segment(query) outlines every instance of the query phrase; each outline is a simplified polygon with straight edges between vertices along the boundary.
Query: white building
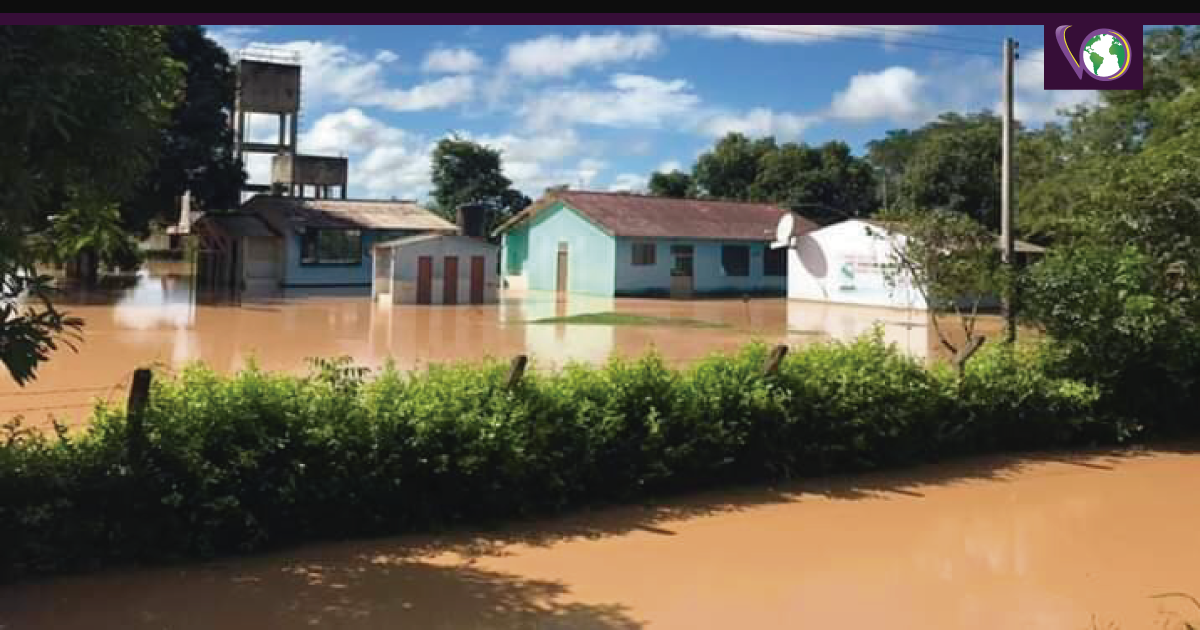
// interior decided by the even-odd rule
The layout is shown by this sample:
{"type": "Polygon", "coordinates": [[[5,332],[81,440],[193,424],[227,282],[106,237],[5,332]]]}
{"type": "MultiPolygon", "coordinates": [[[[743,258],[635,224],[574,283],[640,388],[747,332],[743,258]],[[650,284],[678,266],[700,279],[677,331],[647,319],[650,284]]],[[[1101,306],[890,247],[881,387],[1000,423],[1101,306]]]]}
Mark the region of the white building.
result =
{"type": "Polygon", "coordinates": [[[449,234],[423,234],[380,243],[373,248],[373,268],[372,298],[381,302],[400,304],[471,304],[494,303],[498,301],[499,280],[499,247],[478,239],[449,234]]]}
{"type": "MultiPolygon", "coordinates": [[[[788,297],[792,299],[893,308],[926,310],[927,305],[923,295],[912,283],[911,275],[897,268],[896,251],[904,246],[907,236],[896,230],[894,225],[861,219],[851,219],[811,231],[786,237],[788,241],[788,297]]],[[[1017,261],[1020,265],[1029,254],[1041,254],[1045,249],[1019,240],[1016,244],[1017,261]]],[[[995,300],[984,300],[989,305],[995,300]]]]}
{"type": "Polygon", "coordinates": [[[877,224],[863,220],[851,219],[792,237],[788,260],[788,297],[792,299],[899,308],[926,309],[924,297],[915,289],[906,273],[889,273],[888,268],[895,264],[895,248],[903,245],[905,236],[891,231],[877,224]]]}

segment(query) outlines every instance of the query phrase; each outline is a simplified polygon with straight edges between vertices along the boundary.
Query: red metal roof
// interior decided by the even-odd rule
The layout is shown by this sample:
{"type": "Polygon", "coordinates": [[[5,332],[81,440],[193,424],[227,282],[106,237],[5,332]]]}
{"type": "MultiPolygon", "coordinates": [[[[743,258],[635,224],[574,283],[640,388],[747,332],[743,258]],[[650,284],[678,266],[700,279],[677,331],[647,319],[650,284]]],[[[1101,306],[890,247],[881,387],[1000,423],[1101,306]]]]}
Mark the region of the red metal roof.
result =
{"type": "MultiPolygon", "coordinates": [[[[530,206],[504,224],[496,231],[501,231],[560,201],[581,214],[608,233],[618,237],[713,239],[767,241],[773,240],[778,219],[788,211],[773,204],[656,197],[644,195],[579,191],[559,191],[530,206]]],[[[818,228],[816,224],[801,217],[798,228],[803,232],[818,228]]]]}

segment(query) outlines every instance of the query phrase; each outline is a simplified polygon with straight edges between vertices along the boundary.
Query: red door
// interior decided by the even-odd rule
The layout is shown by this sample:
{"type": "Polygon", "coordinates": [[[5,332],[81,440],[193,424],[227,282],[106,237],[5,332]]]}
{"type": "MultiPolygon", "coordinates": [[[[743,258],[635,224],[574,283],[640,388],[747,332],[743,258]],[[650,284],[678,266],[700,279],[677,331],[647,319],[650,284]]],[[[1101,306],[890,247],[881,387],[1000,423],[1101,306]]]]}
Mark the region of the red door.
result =
{"type": "Polygon", "coordinates": [[[431,256],[419,256],[418,261],[417,298],[417,304],[431,304],[432,275],[432,264],[433,260],[431,256]]]}
{"type": "Polygon", "coordinates": [[[447,256],[444,260],[444,267],[443,278],[444,282],[443,293],[443,303],[448,305],[457,304],[458,278],[458,258],[455,256],[447,256]]]}
{"type": "Polygon", "coordinates": [[[481,256],[473,256],[471,260],[470,293],[470,300],[472,304],[482,304],[484,301],[484,283],[485,257],[481,256]]]}

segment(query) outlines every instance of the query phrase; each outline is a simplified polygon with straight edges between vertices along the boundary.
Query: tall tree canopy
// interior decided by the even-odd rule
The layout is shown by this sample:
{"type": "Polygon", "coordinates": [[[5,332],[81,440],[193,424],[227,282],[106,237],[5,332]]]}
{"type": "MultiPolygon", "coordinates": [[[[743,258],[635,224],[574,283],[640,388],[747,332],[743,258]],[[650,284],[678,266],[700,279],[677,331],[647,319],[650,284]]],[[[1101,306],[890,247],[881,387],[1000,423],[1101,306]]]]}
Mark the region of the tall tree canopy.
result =
{"type": "Polygon", "coordinates": [[[167,52],[161,27],[82,26],[27,27],[0,25],[0,147],[0,257],[0,361],[19,384],[33,379],[37,365],[55,348],[55,339],[82,323],[56,310],[49,299],[47,280],[35,274],[32,229],[46,227],[50,215],[61,209],[68,200],[84,198],[113,203],[124,201],[154,161],[159,137],[182,88],[180,66],[167,52]],[[22,303],[15,301],[22,294],[29,295],[22,303]]]}
{"type": "Polygon", "coordinates": [[[123,222],[127,229],[143,233],[150,222],[156,220],[172,222],[177,218],[178,198],[189,189],[199,208],[212,209],[235,208],[239,202],[239,191],[245,179],[243,168],[236,160],[233,149],[233,134],[228,119],[233,109],[236,86],[236,72],[225,50],[206,35],[200,26],[167,26],[163,36],[168,54],[183,68],[185,83],[184,94],[171,113],[169,124],[159,135],[154,165],[141,180],[134,195],[121,206],[123,222]]]}
{"type": "Polygon", "coordinates": [[[439,212],[453,221],[458,207],[466,204],[479,204],[485,207],[490,215],[489,223],[494,224],[530,204],[530,198],[512,188],[512,183],[503,173],[501,154],[499,150],[454,136],[439,140],[432,154],[432,171],[433,195],[439,212]]]}
{"type": "Polygon", "coordinates": [[[695,196],[695,182],[690,174],[677,170],[666,173],[656,172],[651,175],[648,184],[649,193],[655,196],[677,198],[686,198],[695,196]]]}
{"type": "Polygon", "coordinates": [[[795,208],[810,218],[823,222],[869,214],[878,207],[873,168],[864,160],[853,155],[844,142],[831,142],[818,146],[790,142],[779,144],[771,137],[752,139],[737,133],[730,133],[718,141],[712,149],[699,157],[691,175],[677,171],[670,173],[654,173],[649,180],[652,194],[673,197],[699,197],[775,203],[795,208]]]}

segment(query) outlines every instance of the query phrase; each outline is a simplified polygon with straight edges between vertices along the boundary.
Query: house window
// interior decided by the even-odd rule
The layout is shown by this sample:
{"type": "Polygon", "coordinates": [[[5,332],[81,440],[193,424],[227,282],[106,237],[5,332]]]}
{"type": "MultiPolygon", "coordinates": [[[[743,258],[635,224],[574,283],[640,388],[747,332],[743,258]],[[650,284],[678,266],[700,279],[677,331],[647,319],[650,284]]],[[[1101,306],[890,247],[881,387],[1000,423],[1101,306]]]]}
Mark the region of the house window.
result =
{"type": "Polygon", "coordinates": [[[301,264],[308,265],[362,265],[362,233],[358,230],[309,229],[305,230],[302,237],[301,264]]]}
{"type": "Polygon", "coordinates": [[[656,245],[653,243],[633,243],[632,248],[632,264],[636,266],[651,266],[656,264],[656,245]]]}
{"type": "Polygon", "coordinates": [[[787,261],[786,254],[788,250],[785,248],[772,248],[767,246],[764,252],[763,265],[763,276],[786,276],[787,261]]]}
{"type": "Polygon", "coordinates": [[[750,267],[750,248],[746,245],[724,245],[722,248],[722,268],[726,276],[748,276],[750,267]]]}

